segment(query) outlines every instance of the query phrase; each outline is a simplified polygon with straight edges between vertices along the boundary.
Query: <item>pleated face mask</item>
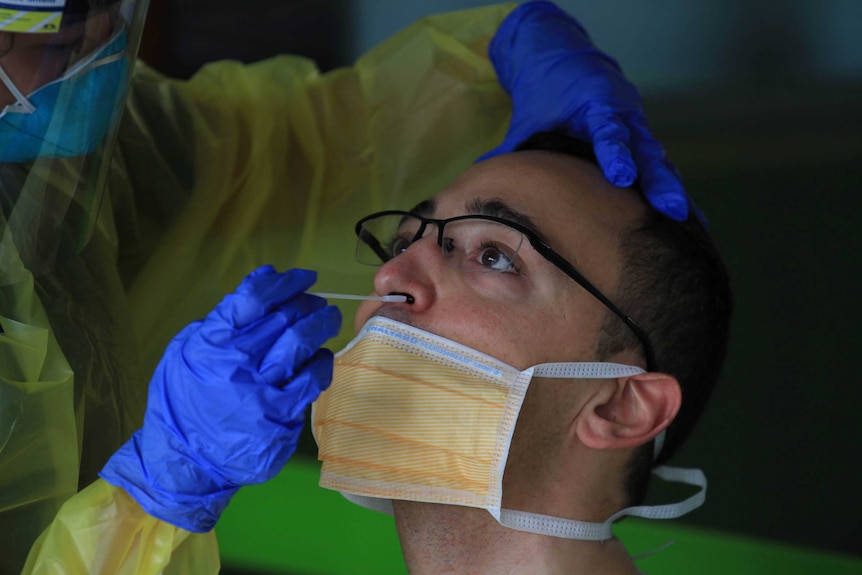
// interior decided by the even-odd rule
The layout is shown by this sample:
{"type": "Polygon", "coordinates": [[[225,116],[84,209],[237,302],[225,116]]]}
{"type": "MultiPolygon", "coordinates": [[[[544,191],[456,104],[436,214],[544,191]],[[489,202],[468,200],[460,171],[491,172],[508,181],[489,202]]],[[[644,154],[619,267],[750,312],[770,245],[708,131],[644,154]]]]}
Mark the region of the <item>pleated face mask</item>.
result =
{"type": "Polygon", "coordinates": [[[485,508],[501,524],[519,530],[574,539],[602,540],[612,537],[611,523],[623,515],[669,518],[681,515],[700,505],[705,497],[705,479],[700,471],[659,468],[656,472],[666,479],[702,486],[701,492],[680,504],[627,508],[600,524],[501,509],[503,472],[519,412],[532,377],[611,380],[644,372],[638,367],[609,363],[544,363],[522,371],[471,348],[387,318],[375,317],[368,321],[354,340],[336,356],[333,383],[313,405],[312,424],[322,463],[320,486],[339,491],[353,502],[375,510],[392,513],[391,500],[404,500],[485,508]]]}

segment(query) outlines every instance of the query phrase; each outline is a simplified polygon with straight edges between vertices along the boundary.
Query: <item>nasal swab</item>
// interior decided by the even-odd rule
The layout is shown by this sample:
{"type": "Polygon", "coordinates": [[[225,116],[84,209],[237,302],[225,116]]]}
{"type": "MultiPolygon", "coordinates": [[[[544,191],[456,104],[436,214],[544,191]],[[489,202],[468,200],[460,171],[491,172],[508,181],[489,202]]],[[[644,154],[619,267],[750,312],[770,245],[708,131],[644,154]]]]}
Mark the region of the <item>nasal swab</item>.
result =
{"type": "Polygon", "coordinates": [[[402,303],[407,301],[407,295],[393,295],[377,296],[365,295],[343,294],[320,292],[308,292],[309,294],[329,299],[363,300],[396,303],[402,303]]]}

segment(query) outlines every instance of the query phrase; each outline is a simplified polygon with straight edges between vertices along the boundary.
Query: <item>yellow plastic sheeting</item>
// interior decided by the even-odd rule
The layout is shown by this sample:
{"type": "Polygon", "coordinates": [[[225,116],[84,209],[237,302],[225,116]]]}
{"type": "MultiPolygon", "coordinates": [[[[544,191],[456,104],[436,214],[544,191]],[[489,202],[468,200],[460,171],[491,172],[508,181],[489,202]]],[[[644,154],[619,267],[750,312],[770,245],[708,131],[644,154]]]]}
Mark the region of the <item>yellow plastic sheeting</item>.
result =
{"type": "MultiPolygon", "coordinates": [[[[296,266],[317,269],[320,279],[315,290],[370,293],[373,270],[354,262],[355,236],[352,225],[365,213],[390,207],[410,207],[440,190],[477,157],[503,140],[509,112],[509,100],[500,88],[485,54],[488,41],[509,8],[494,7],[428,18],[398,34],[348,68],[320,76],[310,61],[284,56],[247,67],[226,62],[205,67],[188,83],[171,85],[165,96],[176,113],[161,121],[161,131],[169,133],[174,155],[179,138],[184,152],[197,159],[193,168],[194,194],[128,286],[134,320],[148,371],[156,364],[166,342],[193,317],[203,316],[255,266],[268,262],[280,269],[296,266]]],[[[158,205],[169,204],[184,192],[153,185],[147,188],[163,196],[158,205]]],[[[162,82],[150,74],[142,79],[140,93],[166,89],[162,82]]],[[[353,336],[349,320],[340,339],[332,344],[337,349],[353,336]]],[[[137,116],[153,112],[133,102],[137,116]]],[[[120,142],[125,152],[136,143],[126,138],[120,142]]],[[[344,307],[348,320],[354,308],[344,307]]],[[[143,250],[154,244],[145,240],[143,250]]]]}
{"type": "Polygon", "coordinates": [[[51,528],[42,535],[33,547],[33,552],[23,572],[42,575],[59,573],[131,575],[137,573],[181,574],[186,573],[217,573],[220,565],[214,531],[204,534],[192,533],[158,520],[148,515],[121,489],[98,480],[71,499],[62,507],[51,528]],[[110,525],[111,529],[101,529],[106,525],[110,525]],[[99,537],[92,536],[95,529],[99,537]]]}
{"type": "MultiPolygon", "coordinates": [[[[206,66],[189,81],[172,81],[141,65],[136,68],[105,195],[88,245],[30,283],[3,281],[0,314],[22,324],[3,335],[0,354],[40,358],[56,372],[70,366],[75,382],[54,383],[58,379],[36,363],[1,377],[0,388],[6,396],[25,390],[47,406],[17,412],[16,424],[3,429],[9,441],[0,453],[0,470],[31,463],[35,471],[26,478],[9,475],[0,479],[8,505],[0,513],[0,533],[23,533],[15,544],[0,542],[0,573],[10,572],[63,499],[73,492],[80,448],[80,486],[89,484],[111,453],[140,425],[148,379],[169,339],[187,323],[204,315],[250,271],[266,262],[282,269],[298,266],[319,270],[318,290],[369,293],[373,271],[353,262],[355,220],[371,211],[392,207],[406,208],[435,193],[484,152],[502,141],[511,108],[486,57],[487,43],[513,4],[428,17],[390,39],[348,68],[321,75],[310,60],[284,56],[248,66],[226,61],[206,66]],[[37,452],[9,449],[25,440],[17,434],[28,428],[58,456],[51,463],[36,465],[37,452]],[[6,313],[8,301],[31,301],[32,317],[6,313]],[[41,481],[52,487],[44,495],[15,499],[41,481]],[[44,412],[64,430],[46,426],[44,412]],[[46,391],[57,388],[56,397],[49,398],[46,391]]],[[[43,565],[41,557],[70,558],[70,568],[55,566],[53,573],[76,573],[80,558],[107,550],[97,543],[107,537],[118,550],[147,534],[156,548],[186,547],[174,530],[137,525],[142,516],[125,517],[111,497],[86,492],[72,499],[34,554],[31,565],[43,565]]],[[[344,306],[345,328],[332,347],[339,348],[351,338],[353,306],[344,306]]],[[[128,558],[119,572],[150,573],[146,564],[130,565],[128,558]]],[[[91,561],[95,573],[116,567],[105,558],[91,561]]]]}
{"type": "Polygon", "coordinates": [[[0,241],[0,273],[5,281],[0,286],[0,391],[0,516],[3,520],[0,547],[0,572],[13,572],[7,554],[26,548],[39,533],[39,527],[50,521],[62,502],[76,492],[78,479],[78,455],[75,414],[73,408],[73,374],[59,347],[34,289],[33,277],[23,266],[7,234],[0,241]]]}

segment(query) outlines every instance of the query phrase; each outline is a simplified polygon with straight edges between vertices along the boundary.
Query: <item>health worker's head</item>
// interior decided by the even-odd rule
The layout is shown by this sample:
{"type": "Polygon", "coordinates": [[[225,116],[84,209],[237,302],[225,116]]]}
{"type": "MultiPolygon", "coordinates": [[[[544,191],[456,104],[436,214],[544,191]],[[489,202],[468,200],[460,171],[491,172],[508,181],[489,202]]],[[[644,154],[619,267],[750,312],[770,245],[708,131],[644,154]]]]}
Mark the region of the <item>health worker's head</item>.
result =
{"type": "MultiPolygon", "coordinates": [[[[22,94],[27,95],[60,77],[77,62],[102,46],[115,32],[122,19],[120,0],[71,0],[66,3],[55,30],[29,32],[0,30],[0,64],[11,82],[22,94]]],[[[0,108],[16,102],[16,97],[5,83],[0,83],[0,108]]]]}

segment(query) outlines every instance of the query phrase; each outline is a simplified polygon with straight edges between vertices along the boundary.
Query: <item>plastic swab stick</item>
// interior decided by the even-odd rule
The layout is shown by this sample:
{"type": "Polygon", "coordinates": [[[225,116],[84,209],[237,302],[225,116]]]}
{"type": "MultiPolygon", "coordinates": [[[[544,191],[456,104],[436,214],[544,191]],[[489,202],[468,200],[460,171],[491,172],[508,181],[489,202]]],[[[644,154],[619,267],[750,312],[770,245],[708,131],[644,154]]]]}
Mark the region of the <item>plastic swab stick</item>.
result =
{"type": "Polygon", "coordinates": [[[308,292],[309,294],[329,299],[336,299],[377,301],[395,303],[402,303],[407,301],[407,295],[393,295],[379,296],[365,295],[343,294],[320,292],[308,292]]]}

